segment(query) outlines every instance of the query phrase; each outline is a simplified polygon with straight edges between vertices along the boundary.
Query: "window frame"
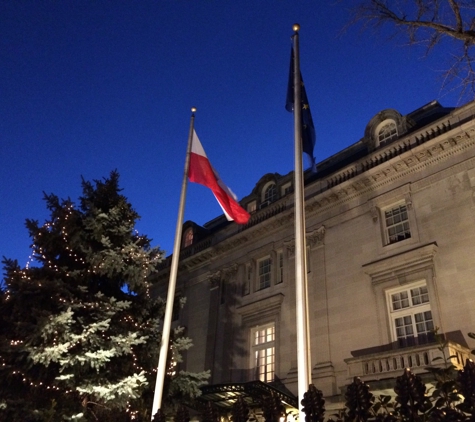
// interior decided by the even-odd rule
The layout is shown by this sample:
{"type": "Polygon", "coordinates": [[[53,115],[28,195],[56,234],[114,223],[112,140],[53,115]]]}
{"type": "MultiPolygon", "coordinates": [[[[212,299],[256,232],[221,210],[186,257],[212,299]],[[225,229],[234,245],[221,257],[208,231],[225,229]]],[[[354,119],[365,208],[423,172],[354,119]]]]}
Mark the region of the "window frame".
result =
{"type": "Polygon", "coordinates": [[[261,201],[260,208],[264,208],[279,199],[278,194],[277,186],[275,182],[273,181],[265,184],[262,189],[261,194],[261,201]],[[272,188],[272,196],[269,196],[269,192],[272,188]]]}
{"type": "Polygon", "coordinates": [[[271,322],[264,324],[255,326],[250,329],[250,367],[253,372],[254,370],[255,379],[266,383],[274,381],[276,370],[276,326],[275,322],[271,322]],[[265,341],[255,343],[264,336],[265,341]],[[272,336],[270,340],[266,337],[272,336]],[[272,330],[269,333],[268,330],[272,330]]]}
{"type": "MultiPolygon", "coordinates": [[[[385,294],[386,304],[390,327],[390,335],[393,342],[396,342],[403,346],[409,346],[421,342],[426,343],[434,339],[431,334],[435,328],[434,313],[431,304],[428,284],[425,279],[419,281],[386,289],[385,294]],[[430,328],[426,327],[426,331],[419,331],[417,326],[416,315],[424,314],[430,311],[430,328]],[[396,321],[399,319],[408,317],[411,319],[412,335],[408,334],[401,336],[398,333],[398,328],[409,327],[409,325],[397,326],[396,321]],[[393,296],[404,292],[407,293],[407,298],[408,304],[398,309],[393,309],[393,296]],[[425,295],[428,297],[426,302],[413,304],[412,290],[425,288],[425,295]]],[[[428,320],[423,320],[426,326],[428,320]]]]}
{"type": "Polygon", "coordinates": [[[185,232],[183,236],[183,249],[192,245],[194,240],[194,231],[192,227],[189,227],[185,232]]]}
{"type": "Polygon", "coordinates": [[[257,202],[256,200],[252,200],[254,201],[250,201],[247,205],[246,208],[249,213],[253,213],[256,212],[257,208],[257,202]]]}
{"type": "MultiPolygon", "coordinates": [[[[381,218],[383,229],[384,245],[386,246],[398,244],[412,238],[413,234],[411,227],[410,217],[409,212],[410,210],[408,205],[405,200],[403,200],[394,203],[381,209],[381,218]],[[403,205],[405,209],[404,212],[406,216],[406,219],[397,222],[390,225],[388,225],[388,217],[385,216],[387,212],[396,210],[401,208],[403,205]],[[408,231],[409,236],[399,240],[391,241],[390,229],[395,228],[403,224],[403,231],[408,231]],[[408,228],[409,229],[405,230],[404,224],[407,223],[408,228]]],[[[394,215],[391,217],[394,218],[394,215]]]]}
{"type": "Polygon", "coordinates": [[[396,120],[391,119],[386,119],[376,126],[374,133],[374,137],[377,146],[384,146],[390,143],[395,140],[399,138],[399,133],[396,120]],[[383,134],[382,136],[381,132],[391,125],[391,130],[389,131],[389,135],[383,134]]]}
{"type": "Polygon", "coordinates": [[[413,206],[413,202],[410,184],[406,184],[394,190],[383,194],[373,199],[371,208],[368,216],[373,220],[374,236],[380,238],[380,242],[378,246],[378,253],[382,256],[386,256],[390,253],[405,248],[410,245],[417,245],[420,241],[415,206],[413,206]],[[394,243],[388,243],[388,238],[386,232],[384,211],[392,208],[401,203],[405,203],[406,205],[411,237],[394,243]]]}
{"type": "Polygon", "coordinates": [[[272,263],[272,257],[269,255],[265,256],[256,261],[256,291],[260,291],[271,287],[272,285],[273,274],[272,263]],[[267,271],[261,274],[261,265],[266,261],[268,261],[266,265],[267,271]],[[262,282],[264,277],[264,283],[262,282]]]}
{"type": "Polygon", "coordinates": [[[281,186],[281,197],[289,194],[293,192],[292,182],[287,182],[281,186]]]}

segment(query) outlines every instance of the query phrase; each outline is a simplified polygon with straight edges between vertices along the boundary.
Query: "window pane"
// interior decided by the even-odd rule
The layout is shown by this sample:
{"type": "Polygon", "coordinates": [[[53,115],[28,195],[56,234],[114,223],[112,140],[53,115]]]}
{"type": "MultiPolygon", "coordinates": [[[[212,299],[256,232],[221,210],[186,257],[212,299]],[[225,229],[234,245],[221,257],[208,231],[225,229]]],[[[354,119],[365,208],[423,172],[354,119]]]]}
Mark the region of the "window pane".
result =
{"type": "Polygon", "coordinates": [[[412,324],[412,320],[411,316],[404,316],[406,317],[396,318],[395,321],[397,338],[403,338],[409,336],[413,336],[414,332],[412,324]]]}
{"type": "Polygon", "coordinates": [[[391,244],[411,237],[409,227],[407,208],[405,204],[401,204],[389,210],[385,210],[385,221],[386,229],[388,236],[388,242],[391,244]]]}
{"type": "Polygon", "coordinates": [[[397,293],[392,295],[393,310],[398,310],[400,309],[409,307],[409,303],[408,294],[405,290],[404,292],[397,293]]]}
{"type": "Polygon", "coordinates": [[[395,123],[396,122],[390,122],[382,127],[379,131],[378,134],[378,140],[381,145],[383,145],[397,138],[397,127],[395,123]]]}
{"type": "Polygon", "coordinates": [[[427,334],[434,330],[434,327],[432,319],[431,311],[425,311],[427,312],[419,313],[414,315],[416,323],[416,329],[418,334],[427,334]]]}
{"type": "Polygon", "coordinates": [[[274,202],[277,198],[277,191],[276,186],[277,185],[273,184],[269,186],[268,186],[264,194],[264,201],[274,202]]]}
{"type": "Polygon", "coordinates": [[[253,354],[250,356],[254,356],[254,373],[257,379],[263,382],[270,382],[274,380],[275,364],[275,348],[274,344],[275,336],[275,327],[272,323],[261,328],[256,328],[252,337],[256,339],[253,346],[253,354]]]}
{"type": "Polygon", "coordinates": [[[406,288],[400,287],[393,290],[387,293],[387,297],[390,302],[390,312],[393,323],[395,337],[393,337],[393,341],[397,341],[400,347],[405,347],[434,341],[434,324],[430,308],[429,294],[427,286],[417,282],[416,287],[413,285],[406,288]]]}
{"type": "Polygon", "coordinates": [[[193,241],[193,229],[189,228],[185,234],[185,236],[184,247],[188,247],[188,246],[192,245],[193,241]]]}
{"type": "Polygon", "coordinates": [[[429,297],[426,285],[422,287],[416,288],[415,289],[411,289],[411,296],[413,305],[417,305],[430,302],[429,301],[429,297]]]}
{"type": "Polygon", "coordinates": [[[258,289],[260,290],[265,288],[270,287],[271,277],[271,262],[270,258],[269,258],[259,261],[259,284],[258,289]]]}

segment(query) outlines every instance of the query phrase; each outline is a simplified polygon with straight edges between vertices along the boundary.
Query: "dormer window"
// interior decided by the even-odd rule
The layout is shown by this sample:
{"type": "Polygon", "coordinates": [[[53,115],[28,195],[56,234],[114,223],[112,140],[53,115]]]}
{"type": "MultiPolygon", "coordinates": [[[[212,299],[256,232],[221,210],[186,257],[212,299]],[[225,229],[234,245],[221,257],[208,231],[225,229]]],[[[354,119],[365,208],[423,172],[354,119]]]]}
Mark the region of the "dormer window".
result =
{"type": "Polygon", "coordinates": [[[293,183],[289,182],[285,184],[281,187],[281,196],[284,196],[292,192],[292,184],[293,183]]]}
{"type": "Polygon", "coordinates": [[[273,202],[277,200],[277,189],[275,183],[272,182],[264,187],[262,197],[261,208],[263,208],[273,202]]]}
{"type": "Polygon", "coordinates": [[[256,201],[255,200],[248,203],[246,208],[249,213],[252,213],[256,211],[257,207],[256,201]]]}
{"type": "Polygon", "coordinates": [[[365,129],[365,135],[363,139],[368,148],[368,151],[371,152],[382,146],[389,144],[406,134],[411,128],[415,126],[415,122],[407,116],[402,116],[398,111],[391,109],[387,109],[380,112],[373,117],[367,125],[365,129]]]}
{"type": "Polygon", "coordinates": [[[394,140],[398,137],[397,127],[395,122],[391,120],[385,120],[382,124],[378,126],[377,133],[377,137],[379,145],[384,145],[394,140]]]}
{"type": "Polygon", "coordinates": [[[192,245],[193,241],[194,234],[192,228],[188,228],[190,229],[187,229],[184,235],[184,243],[183,243],[185,248],[192,245]]]}

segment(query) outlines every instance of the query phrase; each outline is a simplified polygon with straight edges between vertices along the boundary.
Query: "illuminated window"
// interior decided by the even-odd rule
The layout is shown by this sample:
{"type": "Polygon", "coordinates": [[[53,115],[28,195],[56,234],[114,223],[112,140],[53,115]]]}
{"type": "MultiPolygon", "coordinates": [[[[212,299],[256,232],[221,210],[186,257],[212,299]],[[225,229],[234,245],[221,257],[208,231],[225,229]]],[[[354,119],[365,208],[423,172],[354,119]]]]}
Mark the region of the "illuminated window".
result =
{"type": "Polygon", "coordinates": [[[386,293],[390,315],[393,340],[404,346],[427,343],[429,340],[433,340],[433,336],[434,326],[429,299],[429,295],[426,283],[422,281],[407,286],[389,290],[386,293]]]}
{"type": "Polygon", "coordinates": [[[256,327],[251,331],[252,345],[251,355],[253,360],[253,368],[255,372],[256,379],[263,382],[271,382],[274,380],[275,368],[275,323],[265,325],[256,327]]]}
{"type": "Polygon", "coordinates": [[[257,282],[258,282],[257,290],[261,290],[270,287],[271,283],[271,261],[270,257],[268,257],[258,261],[258,278],[257,282]]]}
{"type": "Polygon", "coordinates": [[[247,211],[250,213],[255,212],[257,208],[256,203],[256,201],[253,201],[247,204],[247,211]]]}
{"type": "Polygon", "coordinates": [[[406,203],[402,203],[383,210],[385,228],[386,240],[386,244],[391,244],[396,243],[411,237],[407,208],[406,203]]]}
{"type": "Polygon", "coordinates": [[[380,127],[377,133],[377,137],[378,139],[379,145],[384,145],[396,139],[397,139],[398,135],[396,124],[394,121],[389,121],[384,122],[382,127],[380,127]]]}
{"type": "Polygon", "coordinates": [[[188,246],[192,245],[193,241],[193,230],[194,229],[190,228],[185,232],[184,241],[184,247],[188,247],[188,246]]]}

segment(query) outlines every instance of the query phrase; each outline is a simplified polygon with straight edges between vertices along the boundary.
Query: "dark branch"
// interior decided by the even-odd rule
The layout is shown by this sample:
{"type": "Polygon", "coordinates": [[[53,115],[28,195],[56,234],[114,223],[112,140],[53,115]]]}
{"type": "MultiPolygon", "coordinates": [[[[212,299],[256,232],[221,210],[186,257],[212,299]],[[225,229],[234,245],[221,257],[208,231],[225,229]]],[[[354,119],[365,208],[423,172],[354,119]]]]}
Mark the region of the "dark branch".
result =
{"type": "Polygon", "coordinates": [[[445,82],[456,83],[461,92],[466,96],[470,91],[473,95],[475,87],[474,58],[470,53],[471,47],[475,46],[475,17],[473,16],[475,8],[475,0],[414,0],[410,1],[394,0],[362,0],[354,10],[354,18],[352,23],[362,22],[364,28],[371,26],[377,29],[384,24],[393,24],[397,33],[408,36],[409,44],[422,44],[426,46],[428,53],[445,38],[452,39],[461,48],[450,57],[451,63],[445,75],[445,82]]]}

